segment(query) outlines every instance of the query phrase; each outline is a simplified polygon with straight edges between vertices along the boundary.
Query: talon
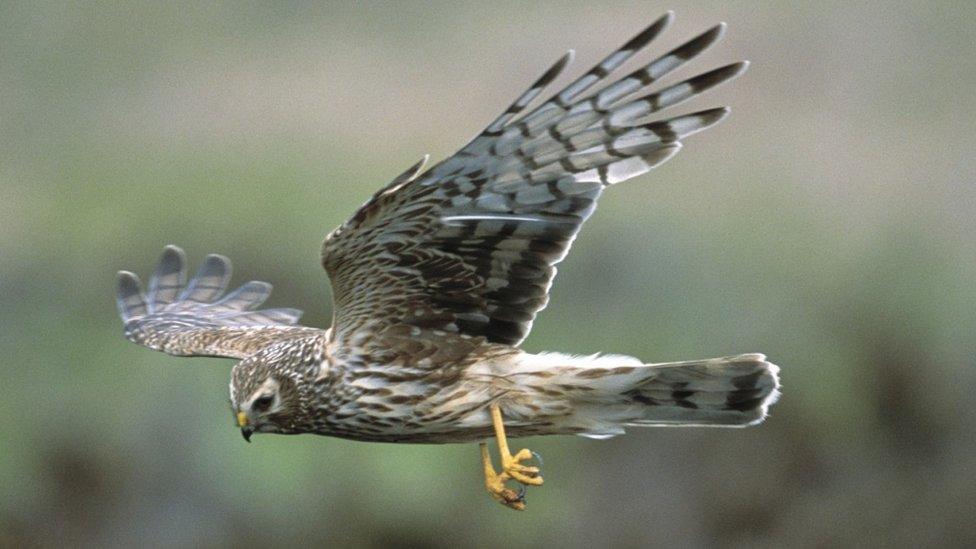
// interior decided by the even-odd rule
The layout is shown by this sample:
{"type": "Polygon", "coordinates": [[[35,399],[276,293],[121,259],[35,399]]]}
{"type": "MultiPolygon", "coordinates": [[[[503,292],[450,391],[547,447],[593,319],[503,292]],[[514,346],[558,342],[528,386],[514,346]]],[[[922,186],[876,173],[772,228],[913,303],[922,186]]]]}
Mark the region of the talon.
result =
{"type": "Polygon", "coordinates": [[[525,510],[526,506],[524,499],[524,494],[521,490],[518,494],[512,489],[506,489],[503,495],[504,500],[500,500],[500,503],[514,510],[521,511],[525,510]]]}
{"type": "Polygon", "coordinates": [[[507,473],[512,479],[522,484],[526,485],[539,486],[543,484],[543,478],[536,476],[530,476],[526,474],[521,473],[512,471],[507,473]]]}
{"type": "Polygon", "coordinates": [[[542,475],[542,469],[544,465],[544,461],[541,455],[535,451],[531,451],[531,454],[538,464],[537,468],[540,476],[542,475]]]}
{"type": "Polygon", "coordinates": [[[517,510],[524,510],[526,506],[525,501],[525,497],[526,489],[524,485],[520,485],[518,492],[508,488],[504,488],[500,494],[499,494],[501,498],[500,503],[510,508],[517,510]]]}
{"type": "Polygon", "coordinates": [[[506,506],[518,510],[525,510],[525,497],[527,486],[540,486],[544,482],[541,476],[541,468],[543,461],[540,455],[528,449],[522,449],[513,455],[510,453],[505,435],[500,409],[494,403],[490,408],[493,423],[498,444],[501,461],[501,472],[496,472],[493,468],[486,443],[481,443],[480,446],[485,474],[485,485],[492,498],[506,506]],[[518,492],[505,487],[507,480],[513,480],[521,484],[518,492]],[[523,465],[522,462],[533,460],[534,458],[540,466],[523,465]]]}
{"type": "Polygon", "coordinates": [[[521,511],[525,509],[525,489],[522,485],[518,492],[506,487],[505,483],[512,478],[504,472],[500,473],[495,472],[488,453],[487,444],[483,443],[480,445],[485,476],[485,486],[491,497],[503,505],[512,509],[521,511]]]}
{"type": "Polygon", "coordinates": [[[503,472],[508,475],[513,479],[523,484],[538,486],[544,483],[540,473],[540,469],[534,466],[522,465],[521,462],[532,459],[535,453],[527,449],[522,449],[513,456],[508,456],[502,455],[503,468],[503,472]]]}

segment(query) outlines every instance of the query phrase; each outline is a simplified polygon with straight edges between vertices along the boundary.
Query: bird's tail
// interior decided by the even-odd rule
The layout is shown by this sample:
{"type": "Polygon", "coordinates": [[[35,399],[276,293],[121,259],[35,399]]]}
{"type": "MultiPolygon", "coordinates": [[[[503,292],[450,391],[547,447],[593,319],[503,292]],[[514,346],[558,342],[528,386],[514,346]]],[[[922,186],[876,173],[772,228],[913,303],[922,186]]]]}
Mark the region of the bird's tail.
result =
{"type": "Polygon", "coordinates": [[[755,425],[765,419],[769,408],[779,397],[778,366],[768,362],[763,354],[748,354],[712,359],[670,363],[644,364],[632,357],[612,356],[578,357],[556,354],[541,354],[523,364],[527,377],[534,377],[530,370],[549,364],[543,371],[551,374],[529,383],[559,395],[572,408],[572,422],[581,434],[597,438],[621,434],[625,426],[722,426],[737,427],[755,425]]]}

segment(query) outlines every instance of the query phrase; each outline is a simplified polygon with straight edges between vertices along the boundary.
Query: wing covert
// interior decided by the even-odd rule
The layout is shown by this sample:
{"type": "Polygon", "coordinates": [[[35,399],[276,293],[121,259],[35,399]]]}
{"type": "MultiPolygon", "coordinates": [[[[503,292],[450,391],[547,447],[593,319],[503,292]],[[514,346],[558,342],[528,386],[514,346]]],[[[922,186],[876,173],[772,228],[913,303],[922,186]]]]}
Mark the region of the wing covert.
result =
{"type": "Polygon", "coordinates": [[[719,122],[729,113],[727,108],[712,109],[662,120],[648,118],[739,75],[748,67],[745,62],[724,66],[652,92],[650,86],[715,43],[725,31],[722,23],[616,81],[609,75],[663,32],[673,19],[670,11],[561,91],[526,113],[528,106],[570,63],[572,51],[558,61],[479,135],[457,153],[421,174],[417,164],[366,202],[351,219],[327,236],[321,257],[332,282],[335,305],[334,333],[360,345],[367,332],[380,335],[392,328],[411,327],[416,335],[425,330],[451,333],[514,346],[525,338],[538,311],[545,307],[556,264],[564,258],[581,226],[593,211],[599,196],[607,186],[642,174],[671,158],[680,148],[682,139],[719,122]],[[588,93],[596,84],[605,84],[600,90],[588,93]]]}

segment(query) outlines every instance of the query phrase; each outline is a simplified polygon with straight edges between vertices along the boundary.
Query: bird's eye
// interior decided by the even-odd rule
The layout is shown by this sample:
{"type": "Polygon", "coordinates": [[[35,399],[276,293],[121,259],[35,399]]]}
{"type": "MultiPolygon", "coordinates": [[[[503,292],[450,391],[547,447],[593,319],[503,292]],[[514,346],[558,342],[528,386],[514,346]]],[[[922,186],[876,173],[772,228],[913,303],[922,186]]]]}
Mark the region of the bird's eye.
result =
{"type": "Polygon", "coordinates": [[[264,412],[268,410],[273,403],[274,399],[273,395],[264,395],[254,400],[252,404],[252,410],[259,412],[264,412]]]}

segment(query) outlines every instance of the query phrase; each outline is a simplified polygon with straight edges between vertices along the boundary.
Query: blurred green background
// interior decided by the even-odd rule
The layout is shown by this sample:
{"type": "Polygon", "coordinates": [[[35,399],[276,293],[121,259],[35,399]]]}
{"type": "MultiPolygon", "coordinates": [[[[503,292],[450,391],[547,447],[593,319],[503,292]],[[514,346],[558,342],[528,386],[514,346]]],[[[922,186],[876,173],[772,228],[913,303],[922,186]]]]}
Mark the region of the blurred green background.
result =
{"type": "Polygon", "coordinates": [[[976,405],[976,194],[975,3],[895,3],[622,2],[490,3],[93,3],[1,2],[0,7],[0,417],[0,545],[247,546],[302,543],[353,546],[561,545],[566,546],[907,546],[976,544],[976,405]],[[747,76],[678,111],[730,104],[734,114],[724,125],[689,139],[682,154],[654,172],[609,191],[560,270],[551,303],[524,346],[530,351],[615,352],[658,362],[762,351],[783,368],[783,397],[764,426],[745,430],[644,429],[604,442],[572,437],[527,439],[546,459],[546,486],[529,492],[529,512],[517,514],[497,506],[484,494],[476,445],[382,445],[315,437],[261,437],[245,446],[226,404],[230,360],[170,358],[124,341],[113,303],[114,274],[123,267],[147,275],[165,244],[183,245],[194,265],[209,251],[233,258],[238,282],[257,278],[276,284],[272,305],[302,307],[308,325],[326,326],[331,314],[329,288],[318,262],[319,242],[375,190],[426,152],[442,159],[479,131],[568,47],[577,49],[576,76],[670,7],[678,20],[654,51],[659,53],[722,19],[730,24],[726,40],[675,78],[744,58],[754,62],[747,76]]]}

